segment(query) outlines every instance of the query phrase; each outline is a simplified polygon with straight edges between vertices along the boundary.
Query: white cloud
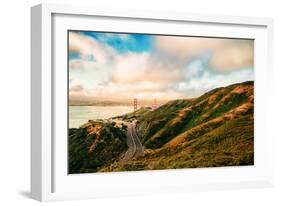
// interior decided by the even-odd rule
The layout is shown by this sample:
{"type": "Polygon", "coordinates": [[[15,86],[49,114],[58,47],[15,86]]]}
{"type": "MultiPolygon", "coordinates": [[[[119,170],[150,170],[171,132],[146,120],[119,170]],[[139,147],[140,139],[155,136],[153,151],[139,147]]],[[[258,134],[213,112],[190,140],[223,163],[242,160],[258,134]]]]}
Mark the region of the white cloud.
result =
{"type": "Polygon", "coordinates": [[[73,32],[69,32],[69,51],[72,52],[77,52],[81,55],[84,60],[88,58],[89,56],[94,58],[94,61],[98,63],[99,64],[105,64],[115,56],[116,54],[113,48],[110,47],[105,44],[102,44],[93,38],[73,32]]]}
{"type": "Polygon", "coordinates": [[[191,63],[184,69],[187,71],[185,76],[185,80],[176,84],[172,86],[178,89],[177,90],[185,94],[190,97],[196,97],[215,88],[229,85],[254,79],[254,71],[250,68],[241,70],[237,70],[226,73],[221,73],[209,70],[203,67],[199,64],[199,60],[195,60],[196,64],[191,63]],[[193,66],[197,65],[197,67],[193,66]]]}
{"type": "Polygon", "coordinates": [[[252,67],[253,67],[254,52],[253,45],[254,44],[246,43],[247,44],[237,43],[239,44],[234,44],[230,45],[227,47],[216,51],[210,61],[210,66],[215,69],[222,72],[229,71],[237,69],[252,67]]]}
{"type": "Polygon", "coordinates": [[[112,75],[112,80],[113,82],[122,83],[130,83],[141,80],[143,79],[147,71],[148,62],[149,54],[145,53],[139,54],[128,53],[130,54],[118,55],[116,58],[113,67],[114,67],[112,75]]]}
{"type": "Polygon", "coordinates": [[[77,69],[95,69],[98,65],[98,64],[92,61],[88,61],[81,59],[72,59],[74,60],[70,60],[69,63],[69,67],[72,71],[73,68],[74,70],[77,69]]]}
{"type": "Polygon", "coordinates": [[[212,57],[210,63],[211,68],[218,71],[224,72],[242,68],[253,67],[253,51],[254,42],[251,40],[224,39],[222,38],[209,38],[187,37],[180,37],[158,36],[156,39],[156,48],[162,52],[166,55],[175,57],[182,61],[189,58],[195,58],[202,55],[207,53],[211,53],[212,57]]]}
{"type": "MultiPolygon", "coordinates": [[[[222,39],[198,38],[167,37],[163,36],[156,38],[155,50],[151,53],[146,52],[140,53],[129,52],[124,54],[117,53],[113,48],[92,38],[76,33],[70,32],[69,47],[70,51],[81,53],[81,58],[69,61],[71,82],[70,89],[70,98],[78,100],[84,99],[91,100],[110,100],[125,101],[133,99],[135,97],[142,99],[153,99],[155,98],[164,100],[193,97],[197,96],[214,88],[253,79],[253,69],[245,69],[241,70],[241,67],[252,67],[252,44],[249,40],[247,42],[222,39]],[[91,54],[95,60],[88,58],[91,54]]],[[[121,38],[127,38],[125,34],[121,38]]]]}

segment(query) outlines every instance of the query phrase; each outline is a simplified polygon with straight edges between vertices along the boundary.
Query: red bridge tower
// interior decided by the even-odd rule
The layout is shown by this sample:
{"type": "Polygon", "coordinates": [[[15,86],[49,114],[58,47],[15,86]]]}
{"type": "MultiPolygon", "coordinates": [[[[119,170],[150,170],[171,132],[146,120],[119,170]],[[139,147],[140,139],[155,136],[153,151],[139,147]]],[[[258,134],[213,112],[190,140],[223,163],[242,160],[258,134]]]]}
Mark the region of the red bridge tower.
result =
{"type": "Polygon", "coordinates": [[[134,98],[134,111],[136,111],[138,107],[138,105],[137,98],[134,98]]]}

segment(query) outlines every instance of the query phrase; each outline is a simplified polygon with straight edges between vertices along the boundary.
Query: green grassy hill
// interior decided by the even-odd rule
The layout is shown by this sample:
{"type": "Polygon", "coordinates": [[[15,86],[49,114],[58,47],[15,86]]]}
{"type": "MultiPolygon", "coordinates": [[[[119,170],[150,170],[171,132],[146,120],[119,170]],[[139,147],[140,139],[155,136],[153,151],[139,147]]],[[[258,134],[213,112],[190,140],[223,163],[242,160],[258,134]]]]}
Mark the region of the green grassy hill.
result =
{"type": "MultiPolygon", "coordinates": [[[[199,125],[206,123],[218,117],[224,118],[225,121],[234,117],[235,118],[239,116],[253,113],[253,82],[244,82],[246,83],[232,85],[224,88],[219,88],[211,91],[203,95],[196,99],[188,100],[178,100],[172,101],[153,111],[145,114],[141,117],[138,118],[138,127],[139,131],[144,138],[144,145],[148,148],[155,149],[161,147],[172,139],[199,125]]],[[[215,124],[211,122],[213,129],[223,123],[224,121],[220,121],[222,122],[215,124]]]]}
{"type": "Polygon", "coordinates": [[[231,165],[254,165],[254,98],[253,91],[254,85],[251,81],[215,89],[195,99],[171,101],[164,105],[153,111],[147,110],[137,111],[129,115],[131,119],[135,118],[137,121],[137,128],[139,135],[145,148],[145,155],[134,159],[124,163],[119,163],[111,166],[103,167],[101,171],[114,171],[133,170],[154,169],[177,168],[200,167],[233,166],[231,165]]]}
{"type": "Polygon", "coordinates": [[[126,139],[127,139],[125,131],[115,126],[114,123],[108,123],[91,121],[83,125],[77,129],[69,129],[69,174],[78,173],[96,172],[99,167],[104,167],[113,163],[119,159],[120,157],[127,149],[126,139]]]}

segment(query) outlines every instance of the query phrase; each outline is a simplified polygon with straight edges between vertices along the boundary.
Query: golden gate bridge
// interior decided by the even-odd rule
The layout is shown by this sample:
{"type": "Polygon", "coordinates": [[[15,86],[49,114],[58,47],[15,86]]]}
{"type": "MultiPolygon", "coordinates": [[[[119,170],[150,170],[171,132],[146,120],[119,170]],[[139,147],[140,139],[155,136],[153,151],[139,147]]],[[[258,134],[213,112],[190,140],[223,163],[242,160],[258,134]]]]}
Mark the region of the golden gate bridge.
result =
{"type": "MultiPolygon", "coordinates": [[[[133,102],[134,111],[138,110],[138,100],[139,99],[135,98],[134,97],[133,102]]],[[[158,105],[157,104],[157,99],[154,99],[153,102],[152,107],[151,105],[152,110],[153,110],[157,109],[158,105]]]]}

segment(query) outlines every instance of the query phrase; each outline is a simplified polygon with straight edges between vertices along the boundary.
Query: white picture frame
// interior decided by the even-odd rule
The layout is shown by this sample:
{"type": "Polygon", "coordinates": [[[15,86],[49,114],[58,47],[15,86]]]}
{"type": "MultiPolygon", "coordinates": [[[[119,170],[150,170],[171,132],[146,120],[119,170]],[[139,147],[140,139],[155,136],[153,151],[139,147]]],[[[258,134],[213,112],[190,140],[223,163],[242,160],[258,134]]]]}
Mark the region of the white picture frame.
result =
{"type": "Polygon", "coordinates": [[[105,9],[77,6],[50,4],[41,4],[31,8],[31,48],[32,52],[31,69],[31,107],[32,111],[31,118],[32,127],[31,132],[31,197],[37,200],[42,201],[64,200],[131,195],[161,193],[219,190],[258,187],[269,187],[273,185],[273,137],[270,132],[267,119],[268,113],[267,109],[271,104],[268,92],[271,85],[272,71],[273,20],[268,18],[192,14],[186,13],[159,13],[144,11],[105,9]],[[92,28],[93,23],[102,30],[110,27],[111,31],[124,31],[162,33],[167,29],[167,24],[173,28],[172,34],[186,34],[185,26],[194,26],[193,35],[203,36],[240,37],[254,38],[257,42],[255,49],[255,165],[251,167],[189,169],[157,171],[131,172],[77,175],[68,175],[66,171],[67,160],[65,140],[65,126],[67,119],[66,111],[57,109],[65,105],[66,86],[57,82],[65,82],[65,69],[57,69],[65,66],[65,61],[58,60],[57,55],[66,55],[66,40],[61,39],[68,29],[92,28]],[[118,27],[113,23],[117,18],[121,23],[118,27]],[[138,22],[138,26],[133,27],[131,22],[138,22]],[[152,26],[157,22],[158,27],[152,26]],[[94,21],[98,18],[102,21],[94,21]]]}

